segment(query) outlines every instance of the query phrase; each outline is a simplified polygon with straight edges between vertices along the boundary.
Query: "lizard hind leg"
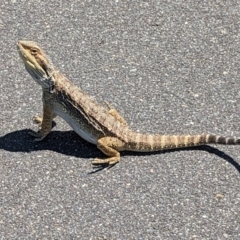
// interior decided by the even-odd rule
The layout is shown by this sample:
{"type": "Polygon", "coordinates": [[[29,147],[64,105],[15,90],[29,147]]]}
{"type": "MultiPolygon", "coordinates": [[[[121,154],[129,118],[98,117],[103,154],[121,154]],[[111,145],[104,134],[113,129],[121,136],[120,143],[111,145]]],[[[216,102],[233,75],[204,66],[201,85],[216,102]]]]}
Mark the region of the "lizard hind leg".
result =
{"type": "Polygon", "coordinates": [[[128,124],[126,120],[119,114],[117,110],[110,105],[106,100],[105,102],[108,108],[108,113],[112,116],[124,126],[128,126],[128,124]]]}
{"type": "Polygon", "coordinates": [[[124,150],[125,143],[122,141],[114,137],[104,137],[99,139],[97,145],[98,149],[102,151],[104,154],[108,156],[108,158],[103,159],[95,158],[92,162],[93,165],[98,165],[105,164],[114,165],[120,161],[120,155],[119,151],[124,150]]]}

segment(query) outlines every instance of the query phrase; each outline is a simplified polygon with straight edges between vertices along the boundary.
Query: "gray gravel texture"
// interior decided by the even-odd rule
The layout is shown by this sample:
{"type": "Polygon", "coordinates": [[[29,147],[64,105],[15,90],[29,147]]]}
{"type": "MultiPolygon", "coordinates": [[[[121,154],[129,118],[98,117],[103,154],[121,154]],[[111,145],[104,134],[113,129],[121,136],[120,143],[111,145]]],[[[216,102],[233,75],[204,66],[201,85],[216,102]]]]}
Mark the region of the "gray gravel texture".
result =
{"type": "Polygon", "coordinates": [[[93,157],[104,156],[97,148],[78,137],[63,120],[57,118],[55,128],[43,142],[34,143],[28,132],[28,128],[37,130],[30,119],[36,114],[41,114],[41,89],[31,78],[25,70],[16,50],[17,39],[35,40],[44,48],[56,66],[77,85],[103,104],[106,99],[123,115],[134,130],[142,132],[168,134],[212,133],[227,136],[240,136],[239,115],[240,84],[239,80],[240,60],[240,2],[236,0],[174,0],[96,1],[90,0],[30,1],[2,0],[1,4],[0,27],[1,32],[0,41],[1,56],[0,61],[1,90],[0,99],[0,239],[197,239],[240,239],[240,146],[213,146],[151,154],[123,153],[120,163],[111,169],[94,172],[90,164],[93,157]]]}

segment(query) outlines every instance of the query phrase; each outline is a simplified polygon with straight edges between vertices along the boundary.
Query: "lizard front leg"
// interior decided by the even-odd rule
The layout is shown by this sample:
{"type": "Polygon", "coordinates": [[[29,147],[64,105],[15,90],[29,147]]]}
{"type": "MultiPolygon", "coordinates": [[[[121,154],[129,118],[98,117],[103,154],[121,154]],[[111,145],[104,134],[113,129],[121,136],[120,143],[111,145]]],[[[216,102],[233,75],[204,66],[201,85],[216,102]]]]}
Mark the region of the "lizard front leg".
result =
{"type": "Polygon", "coordinates": [[[106,100],[105,102],[107,106],[109,111],[107,112],[112,116],[123,125],[126,126],[128,126],[128,124],[126,120],[119,114],[117,110],[110,105],[106,100]]]}
{"type": "Polygon", "coordinates": [[[94,165],[98,165],[105,164],[113,165],[119,162],[120,160],[120,155],[119,151],[125,150],[124,149],[125,143],[122,141],[114,137],[104,137],[99,139],[97,145],[98,149],[102,151],[105,155],[109,156],[108,158],[102,159],[97,158],[92,161],[93,166],[94,165]]]}
{"type": "MultiPolygon", "coordinates": [[[[42,117],[36,115],[35,117],[34,115],[33,119],[32,117],[33,123],[40,125],[38,126],[41,127],[43,119],[42,117]]],[[[53,112],[53,118],[52,116],[53,120],[57,115],[54,113],[53,112]]]]}
{"type": "Polygon", "coordinates": [[[34,141],[40,141],[44,139],[48,134],[51,131],[52,127],[52,121],[55,116],[56,118],[56,114],[54,113],[53,113],[51,105],[45,104],[43,106],[43,118],[37,116],[33,117],[33,118],[34,123],[36,123],[40,125],[41,129],[37,132],[30,132],[30,136],[31,135],[35,137],[34,141]]]}

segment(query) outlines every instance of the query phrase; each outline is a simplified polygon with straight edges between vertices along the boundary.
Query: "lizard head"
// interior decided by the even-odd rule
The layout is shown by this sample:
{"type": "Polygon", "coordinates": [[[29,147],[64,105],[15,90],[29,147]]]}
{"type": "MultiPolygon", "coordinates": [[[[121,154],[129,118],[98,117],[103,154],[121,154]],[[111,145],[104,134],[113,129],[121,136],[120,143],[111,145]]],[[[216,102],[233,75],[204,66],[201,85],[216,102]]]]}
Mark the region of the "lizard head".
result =
{"type": "Polygon", "coordinates": [[[54,68],[51,62],[42,50],[38,45],[38,44],[32,41],[18,41],[17,46],[19,54],[21,58],[22,59],[26,69],[33,79],[44,88],[46,88],[50,87],[54,70],[54,68]]]}

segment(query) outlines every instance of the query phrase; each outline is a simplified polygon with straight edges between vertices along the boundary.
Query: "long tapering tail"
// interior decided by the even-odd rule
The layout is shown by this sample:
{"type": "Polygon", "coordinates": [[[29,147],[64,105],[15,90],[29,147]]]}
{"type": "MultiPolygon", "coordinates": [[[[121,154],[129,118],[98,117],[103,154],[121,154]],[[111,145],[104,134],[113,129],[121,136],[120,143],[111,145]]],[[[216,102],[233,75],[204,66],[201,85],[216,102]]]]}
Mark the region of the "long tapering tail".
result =
{"type": "Polygon", "coordinates": [[[126,147],[126,150],[135,151],[140,151],[144,152],[157,151],[169,149],[182,148],[186,147],[197,146],[207,144],[214,144],[235,145],[240,144],[240,138],[230,138],[214,135],[209,134],[193,135],[150,135],[138,133],[133,133],[130,138],[126,147]]]}

